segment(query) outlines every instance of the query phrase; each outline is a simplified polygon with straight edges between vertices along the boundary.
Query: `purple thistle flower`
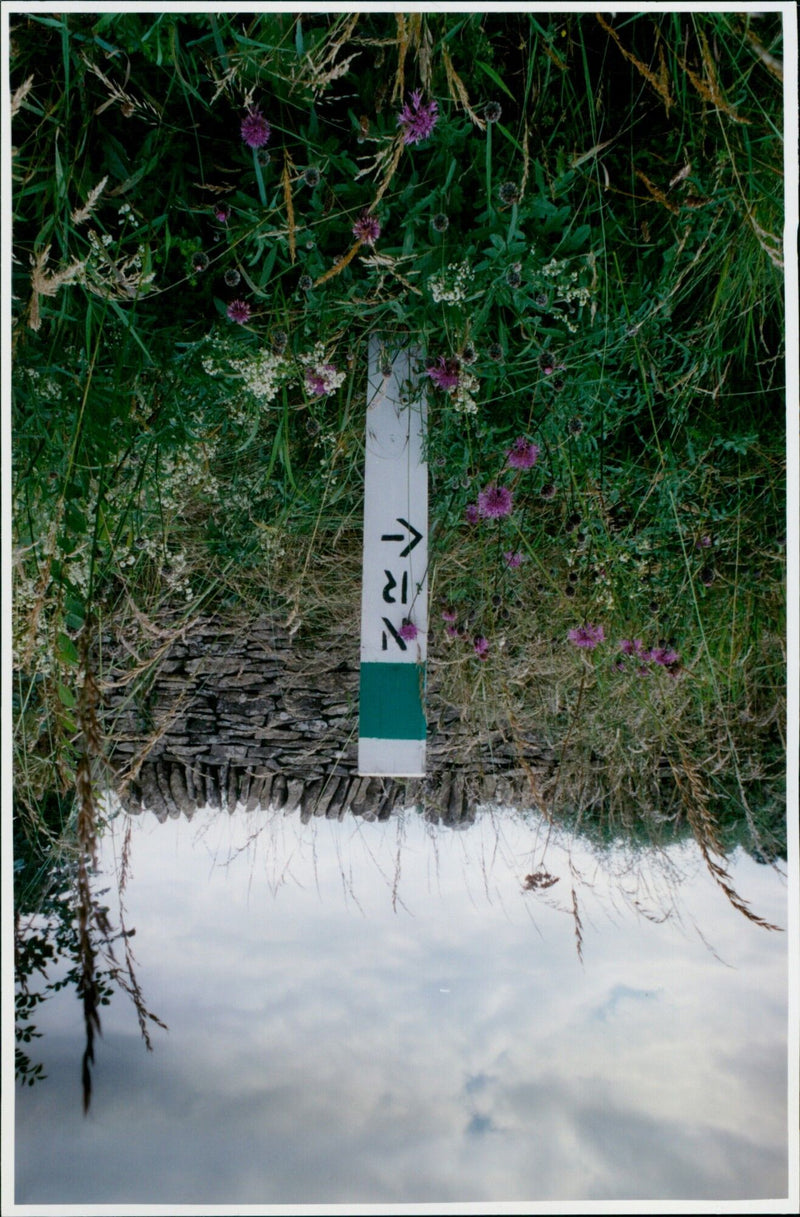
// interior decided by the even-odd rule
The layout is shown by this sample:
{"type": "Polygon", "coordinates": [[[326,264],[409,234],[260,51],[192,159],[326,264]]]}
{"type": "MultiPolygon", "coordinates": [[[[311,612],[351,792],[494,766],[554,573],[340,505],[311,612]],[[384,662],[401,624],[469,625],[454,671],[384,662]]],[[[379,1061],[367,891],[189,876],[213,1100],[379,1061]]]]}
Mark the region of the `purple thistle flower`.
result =
{"type": "Polygon", "coordinates": [[[397,125],[402,128],[404,144],[410,145],[428,138],[431,134],[438,120],[438,104],[435,99],[423,104],[421,90],[416,90],[411,93],[410,104],[406,102],[397,118],[397,125]]]}
{"type": "Polygon", "coordinates": [[[250,319],[251,313],[250,305],[245,301],[238,299],[234,299],[228,306],[227,311],[227,315],[229,319],[239,324],[244,324],[250,319]]]}
{"type": "Polygon", "coordinates": [[[400,637],[406,641],[413,641],[417,636],[419,631],[416,625],[412,622],[406,621],[400,628],[398,632],[400,637]]]}
{"type": "Polygon", "coordinates": [[[251,107],[241,122],[241,137],[248,146],[254,149],[260,148],[267,144],[270,138],[271,132],[270,126],[258,107],[251,107]]]}
{"type": "Polygon", "coordinates": [[[540,451],[537,445],[522,437],[518,437],[507,454],[507,465],[513,468],[522,469],[529,469],[536,463],[540,451]]]}
{"type": "Polygon", "coordinates": [[[521,565],[523,558],[523,554],[519,551],[508,551],[503,554],[507,567],[512,568],[517,568],[521,565]]]}
{"type": "Polygon", "coordinates": [[[479,523],[480,515],[479,507],[475,504],[470,504],[466,507],[465,514],[466,523],[473,525],[479,523]]]}
{"type": "Polygon", "coordinates": [[[577,647],[587,649],[592,649],[600,643],[604,641],[604,630],[602,625],[596,626],[591,624],[587,624],[571,630],[568,633],[568,639],[577,647]]]}
{"type": "Polygon", "coordinates": [[[366,212],[353,225],[352,232],[356,239],[365,244],[370,246],[374,245],[381,233],[381,227],[377,218],[366,212]]]}
{"type": "Polygon", "coordinates": [[[455,610],[451,608],[442,610],[441,617],[445,622],[454,623],[457,621],[457,614],[455,610]]]}
{"type": "Polygon", "coordinates": [[[486,660],[489,649],[489,641],[483,636],[477,636],[474,641],[474,651],[480,660],[486,660]]]}
{"type": "Polygon", "coordinates": [[[452,394],[458,386],[459,381],[460,365],[458,359],[454,358],[447,359],[440,355],[436,365],[427,369],[426,373],[438,387],[452,394]]]}
{"type": "Polygon", "coordinates": [[[451,638],[457,637],[459,632],[456,626],[450,623],[445,626],[446,634],[451,638]]]}
{"type": "Polygon", "coordinates": [[[487,518],[500,518],[509,515],[513,507],[513,498],[510,490],[506,487],[490,484],[479,493],[478,500],[478,511],[481,516],[487,518]]]}
{"type": "Polygon", "coordinates": [[[639,657],[643,657],[643,645],[640,639],[633,639],[631,640],[625,639],[620,641],[619,647],[623,654],[630,656],[635,655],[639,657]]]}

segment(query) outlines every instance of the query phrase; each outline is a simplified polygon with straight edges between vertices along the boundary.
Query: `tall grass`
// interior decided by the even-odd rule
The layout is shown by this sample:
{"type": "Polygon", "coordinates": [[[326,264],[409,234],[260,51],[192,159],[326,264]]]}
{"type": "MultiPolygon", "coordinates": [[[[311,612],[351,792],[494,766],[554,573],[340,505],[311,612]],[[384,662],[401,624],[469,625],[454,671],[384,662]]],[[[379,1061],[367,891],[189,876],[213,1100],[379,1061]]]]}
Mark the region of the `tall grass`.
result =
{"type": "Polygon", "coordinates": [[[71,799],[84,757],[79,718],[83,681],[78,638],[125,617],[155,630],[165,609],[179,623],[210,607],[285,614],[311,637],[346,616],[356,624],[366,333],[418,337],[429,356],[459,360],[459,392],[429,388],[433,618],[452,609],[463,634],[451,639],[442,620],[430,642],[441,693],[477,723],[504,719],[564,749],[555,810],[631,832],[661,816],[691,816],[672,766],[684,757],[701,776],[716,822],[770,856],[780,849],[784,695],[784,497],[781,14],[379,14],[31,14],[13,15],[14,403],[16,830],[26,848],[45,852],[74,822],[71,799]],[[414,88],[438,102],[438,122],[427,140],[404,146],[396,119],[414,88]],[[515,511],[497,523],[466,524],[465,509],[494,478],[513,487],[515,511]],[[630,639],[679,654],[679,665],[629,664],[617,647],[630,639]],[[261,107],[272,131],[262,150],[244,145],[239,124],[251,106],[261,107]],[[605,640],[588,658],[569,644],[568,631],[586,622],[604,626],[605,640]],[[518,436],[539,446],[535,468],[516,474],[504,462],[518,436]],[[353,224],[366,212],[379,218],[381,237],[354,251],[353,224]],[[334,392],[315,394],[307,374],[324,363],[344,374],[334,392]],[[249,320],[238,326],[226,313],[235,298],[249,305],[249,320]]]}

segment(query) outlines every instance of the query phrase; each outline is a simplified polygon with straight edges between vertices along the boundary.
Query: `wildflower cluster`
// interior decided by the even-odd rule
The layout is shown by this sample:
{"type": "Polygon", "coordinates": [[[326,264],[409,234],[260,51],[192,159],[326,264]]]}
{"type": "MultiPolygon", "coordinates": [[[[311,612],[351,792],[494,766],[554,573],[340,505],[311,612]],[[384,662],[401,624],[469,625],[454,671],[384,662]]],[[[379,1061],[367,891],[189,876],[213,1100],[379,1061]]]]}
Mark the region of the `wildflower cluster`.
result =
{"type": "Polygon", "coordinates": [[[240,375],[247,389],[261,405],[269,404],[275,397],[281,384],[287,379],[288,368],[282,359],[271,350],[262,350],[251,358],[230,359],[230,369],[240,375]]]}
{"type": "Polygon", "coordinates": [[[591,289],[589,285],[581,281],[581,275],[588,263],[586,259],[581,260],[583,264],[579,269],[574,267],[574,259],[560,259],[552,258],[531,275],[531,288],[536,293],[537,303],[548,311],[557,313],[568,329],[573,334],[578,332],[577,322],[564,309],[556,306],[576,306],[579,310],[587,305],[591,298],[591,289]]]}
{"type": "Polygon", "coordinates": [[[474,272],[468,261],[450,263],[444,271],[437,275],[431,275],[428,280],[428,287],[434,302],[456,304],[466,301],[470,286],[474,278],[474,272]]]}
{"type": "Polygon", "coordinates": [[[480,384],[477,376],[462,369],[459,374],[459,378],[453,399],[453,405],[457,412],[464,414],[476,414],[478,409],[476,397],[479,390],[480,384]]]}
{"type": "MultiPolygon", "coordinates": [[[[17,539],[24,579],[23,612],[36,615],[36,572],[57,567],[52,604],[94,595],[119,566],[179,597],[219,586],[279,528],[289,554],[300,524],[290,505],[300,497],[327,517],[356,518],[363,428],[357,411],[335,408],[338,390],[352,377],[353,402],[364,404],[368,333],[430,354],[428,443],[437,465],[431,559],[458,604],[467,598],[474,610],[462,626],[445,618],[446,633],[481,661],[503,645],[505,612],[520,623],[520,654],[531,642],[524,626],[537,611],[547,614],[543,631],[569,656],[573,648],[608,655],[607,666],[659,683],[658,669],[675,676],[681,661],[665,638],[686,638],[702,613],[709,635],[724,630],[714,616],[732,590],[730,670],[740,655],[759,673],[768,670],[759,642],[749,646],[741,622],[766,623],[780,560],[772,550],[781,455],[768,437],[779,397],[781,315],[769,231],[781,231],[770,189],[755,189],[755,169],[745,195],[753,200],[752,225],[727,224],[724,199],[741,196],[731,170],[756,128],[725,125],[731,146],[709,133],[698,97],[683,92],[679,125],[666,116],[655,130],[638,102],[630,116],[602,72],[595,83],[611,130],[631,119],[641,139],[630,194],[585,190],[575,153],[584,143],[587,99],[578,81],[584,29],[593,43],[606,35],[578,16],[554,90],[509,96],[520,81],[544,79],[557,26],[523,12],[473,23],[440,12],[419,26],[389,12],[359,15],[357,30],[312,13],[291,31],[301,49],[288,75],[264,48],[284,45],[287,27],[280,15],[166,14],[158,30],[138,15],[60,17],[62,40],[52,24],[20,26],[14,76],[36,88],[14,116],[14,228],[21,241],[13,262],[17,539]],[[677,178],[665,192],[664,149],[683,146],[693,111],[702,120],[708,155],[693,157],[692,190],[708,197],[702,206],[686,203],[689,183],[677,178]],[[732,248],[716,252],[742,268],[719,287],[711,310],[702,275],[714,268],[716,239],[724,232],[732,248]],[[88,473],[101,457],[131,501],[112,513],[114,486],[93,501],[88,473]],[[764,338],[764,361],[735,351],[736,321],[745,305],[754,330],[764,338]],[[133,102],[99,92],[94,68],[129,71],[133,102]],[[618,639],[617,604],[627,620],[646,620],[649,610],[653,640],[618,639]],[[681,582],[687,542],[693,553],[692,580],[700,587],[687,618],[681,582]],[[399,81],[396,104],[374,87],[374,45],[388,79],[399,81]],[[655,394],[642,394],[639,357],[644,344],[656,369],[655,394]],[[71,214],[68,248],[53,235],[53,216],[71,214]],[[547,154],[536,151],[553,113],[562,113],[547,154]],[[70,132],[69,180],[65,186],[58,132],[70,132]],[[170,97],[163,123],[140,99],[170,97]],[[105,550],[87,576],[87,536],[105,550]],[[183,552],[188,560],[161,572],[159,554],[183,552]],[[664,502],[674,503],[680,518],[680,548],[664,502]],[[92,376],[80,367],[78,349],[92,353],[92,376]],[[120,54],[104,63],[97,46],[114,45],[120,54]],[[167,540],[147,504],[159,502],[167,540]],[[75,438],[67,471],[63,436],[75,438]]],[[[764,72],[748,44],[739,62],[742,115],[759,117],[759,160],[779,146],[757,106],[744,107],[753,65],[764,72]]],[[[703,62],[699,28],[712,25],[717,43],[735,24],[717,18],[686,22],[686,61],[703,62]]],[[[633,57],[653,43],[649,19],[631,17],[623,41],[633,57]]],[[[621,143],[603,147],[603,171],[617,184],[629,169],[621,143]]],[[[607,44],[638,86],[635,59],[620,59],[612,34],[607,44]]]]}
{"type": "MultiPolygon", "coordinates": [[[[638,676],[650,676],[655,669],[660,667],[673,676],[677,676],[680,665],[680,656],[672,647],[660,645],[652,648],[646,648],[640,639],[621,639],[618,645],[622,658],[615,661],[614,666],[617,671],[634,670],[638,676]]],[[[569,630],[567,635],[570,642],[579,649],[592,650],[605,640],[604,626],[585,623],[580,626],[569,630]]]]}
{"type": "Polygon", "coordinates": [[[98,234],[93,228],[87,234],[90,247],[83,269],[86,284],[92,292],[104,298],[126,300],[134,299],[146,293],[155,279],[155,272],[148,270],[149,252],[144,244],[139,243],[131,254],[120,251],[113,252],[111,248],[114,242],[113,236],[109,233],[98,234]]]}
{"type": "Polygon", "coordinates": [[[616,662],[615,667],[622,672],[631,665],[639,676],[649,676],[658,666],[664,669],[672,676],[677,675],[680,663],[680,656],[673,648],[666,646],[657,646],[653,648],[645,648],[640,639],[622,639],[619,644],[619,649],[624,658],[616,662]]]}
{"type": "Polygon", "coordinates": [[[318,342],[312,352],[301,357],[301,362],[305,367],[304,383],[307,391],[312,397],[321,397],[330,395],[343,384],[347,374],[337,369],[326,357],[324,345],[318,342]]]}
{"type": "Polygon", "coordinates": [[[487,660],[490,650],[490,644],[487,638],[482,634],[472,635],[467,624],[457,625],[458,619],[458,614],[454,608],[448,606],[442,610],[441,617],[445,624],[445,634],[448,639],[453,640],[458,639],[464,642],[471,641],[473,652],[481,662],[487,660]]]}

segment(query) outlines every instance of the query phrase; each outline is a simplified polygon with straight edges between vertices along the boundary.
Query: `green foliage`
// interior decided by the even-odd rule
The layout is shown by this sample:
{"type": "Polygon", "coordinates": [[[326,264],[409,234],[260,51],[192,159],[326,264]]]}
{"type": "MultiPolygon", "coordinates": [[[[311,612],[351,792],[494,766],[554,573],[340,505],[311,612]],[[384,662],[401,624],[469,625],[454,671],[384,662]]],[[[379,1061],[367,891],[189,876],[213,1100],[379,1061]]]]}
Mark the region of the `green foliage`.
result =
{"type": "MultiPolygon", "coordinates": [[[[123,13],[13,15],[14,400],[15,658],[20,675],[16,719],[19,815],[36,826],[49,791],[64,796],[74,784],[80,667],[75,642],[86,620],[169,606],[188,616],[203,604],[312,601],[309,571],[315,549],[358,543],[366,335],[417,341],[430,359],[458,360],[458,390],[429,386],[433,588],[444,604],[456,606],[469,636],[452,671],[488,672],[545,643],[558,658],[553,704],[576,677],[566,631],[585,620],[604,624],[612,686],[597,686],[597,716],[612,696],[621,737],[640,721],[635,682],[616,680],[609,650],[632,636],[679,651],[684,675],[665,722],[685,724],[685,746],[700,761],[713,735],[741,776],[746,752],[765,750],[771,790],[782,744],[784,505],[782,90],[774,70],[781,52],[780,14],[540,14],[123,13]],[[514,487],[515,512],[494,524],[465,525],[464,512],[492,479],[514,487]],[[439,105],[429,138],[403,146],[396,118],[414,88],[439,105]],[[247,147],[239,124],[254,105],[272,128],[266,147],[247,147]],[[504,455],[520,435],[541,449],[535,468],[515,474],[504,455]],[[354,250],[353,225],[367,212],[380,221],[380,237],[354,250]],[[476,633],[490,640],[483,666],[470,647],[476,633]],[[226,311],[238,299],[250,310],[240,325],[226,311]],[[522,553],[520,568],[506,567],[508,551],[522,553]]],[[[609,770],[626,762],[611,734],[591,745],[609,770]]],[[[665,745],[651,740],[653,771],[665,745]]]]}

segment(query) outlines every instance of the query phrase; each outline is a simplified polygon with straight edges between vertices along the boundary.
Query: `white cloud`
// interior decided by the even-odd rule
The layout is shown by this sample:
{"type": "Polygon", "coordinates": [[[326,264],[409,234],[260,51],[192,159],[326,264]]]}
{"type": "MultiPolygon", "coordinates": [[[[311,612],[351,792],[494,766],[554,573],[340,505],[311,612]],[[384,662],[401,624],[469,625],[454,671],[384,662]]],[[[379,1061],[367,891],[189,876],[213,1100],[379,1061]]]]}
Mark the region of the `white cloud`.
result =
{"type": "MultiPolygon", "coordinates": [[[[86,1123],[79,1116],[80,1019],[74,994],[61,994],[40,1013],[48,1081],[18,1098],[18,1202],[181,1203],[440,1202],[641,1197],[655,1190],[669,1198],[779,1193],[785,1176],[785,944],[734,911],[686,849],[675,851],[661,875],[642,861],[640,876],[612,855],[601,869],[579,844],[557,843],[547,853],[547,866],[561,881],[545,893],[523,893],[536,826],[508,813],[459,834],[433,831],[412,814],[403,825],[311,822],[257,812],[247,816],[201,815],[193,823],[136,821],[126,902],[145,998],[171,1031],[154,1031],[154,1053],[145,1054],[131,1008],[120,995],[107,1011],[98,1051],[92,1114],[86,1123]],[[675,899],[684,919],[655,924],[633,913],[608,871],[622,872],[633,896],[648,882],[648,907],[675,899]],[[577,960],[571,902],[574,881],[584,926],[584,966],[577,960]],[[694,932],[695,923],[728,965],[721,963],[694,932]],[[587,881],[575,882],[569,862],[587,881]]],[[[774,872],[743,863],[734,872],[752,906],[771,920],[785,921],[784,893],[774,872]]]]}

